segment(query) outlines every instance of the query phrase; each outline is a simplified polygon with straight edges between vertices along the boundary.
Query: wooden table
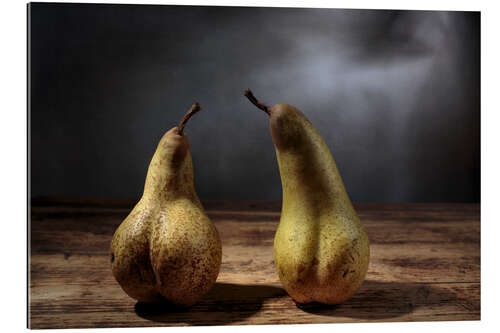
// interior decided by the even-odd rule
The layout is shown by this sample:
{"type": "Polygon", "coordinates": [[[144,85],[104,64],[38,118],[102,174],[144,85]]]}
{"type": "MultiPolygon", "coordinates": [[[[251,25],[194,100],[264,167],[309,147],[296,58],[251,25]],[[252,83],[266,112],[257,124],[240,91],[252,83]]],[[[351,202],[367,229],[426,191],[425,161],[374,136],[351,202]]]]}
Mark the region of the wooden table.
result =
{"type": "Polygon", "coordinates": [[[478,204],[355,204],[358,214],[366,226],[371,242],[371,261],[366,280],[356,295],[342,305],[332,306],[311,305],[299,308],[281,287],[273,262],[273,239],[280,215],[280,203],[264,201],[213,201],[204,203],[208,213],[218,229],[223,243],[222,267],[216,284],[211,291],[190,309],[182,311],[160,307],[153,308],[136,302],[125,294],[112,276],[108,251],[112,234],[134,204],[129,201],[79,201],[46,199],[33,201],[31,212],[31,245],[29,293],[29,327],[34,328],[75,328],[153,326],[326,323],[348,322],[473,320],[480,320],[480,208],[478,204]]]}

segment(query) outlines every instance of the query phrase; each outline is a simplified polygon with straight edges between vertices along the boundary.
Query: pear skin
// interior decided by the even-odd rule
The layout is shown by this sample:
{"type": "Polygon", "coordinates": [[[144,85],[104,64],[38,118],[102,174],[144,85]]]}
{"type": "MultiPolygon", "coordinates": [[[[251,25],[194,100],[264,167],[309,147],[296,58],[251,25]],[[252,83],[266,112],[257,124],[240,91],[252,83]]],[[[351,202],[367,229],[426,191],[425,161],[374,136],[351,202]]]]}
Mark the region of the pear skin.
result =
{"type": "Polygon", "coordinates": [[[201,108],[196,103],[186,115],[179,126],[171,129],[161,138],[148,169],[143,196],[115,232],[110,249],[112,272],[122,289],[131,297],[141,302],[161,302],[166,300],[171,303],[185,307],[195,304],[202,296],[208,292],[216,280],[220,269],[222,250],[218,232],[207,216],[195,190],[194,184],[192,160],[187,137],[183,133],[184,125],[191,116],[201,108]]]}
{"type": "Polygon", "coordinates": [[[268,107],[254,97],[248,89],[245,94],[251,102],[268,114],[270,119],[270,130],[275,147],[282,185],[283,199],[280,221],[274,240],[274,251],[275,265],[280,279],[286,291],[298,303],[310,303],[337,304],[346,301],[360,288],[368,269],[370,253],[368,236],[354,209],[346,191],[335,162],[328,147],[319,133],[302,112],[289,104],[278,104],[272,107],[268,107]]]}

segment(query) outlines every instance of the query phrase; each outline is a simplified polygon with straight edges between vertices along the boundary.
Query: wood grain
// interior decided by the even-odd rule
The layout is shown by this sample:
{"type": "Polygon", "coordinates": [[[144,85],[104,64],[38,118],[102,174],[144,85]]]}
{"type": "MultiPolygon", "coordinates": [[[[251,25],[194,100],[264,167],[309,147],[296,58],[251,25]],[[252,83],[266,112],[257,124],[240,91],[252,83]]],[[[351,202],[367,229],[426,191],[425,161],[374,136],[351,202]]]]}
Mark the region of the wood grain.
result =
{"type": "Polygon", "coordinates": [[[196,305],[186,310],[182,310],[137,303],[123,292],[111,274],[108,252],[112,234],[135,203],[124,200],[75,200],[60,198],[32,200],[31,217],[29,274],[29,328],[72,328],[213,325],[326,323],[346,322],[480,320],[480,210],[478,204],[355,204],[356,208],[367,229],[371,243],[371,261],[366,280],[357,294],[343,304],[335,306],[310,305],[298,307],[282,288],[274,268],[273,257],[273,239],[280,215],[280,202],[256,201],[212,201],[204,203],[209,215],[219,231],[223,244],[223,261],[217,284],[196,305]]]}

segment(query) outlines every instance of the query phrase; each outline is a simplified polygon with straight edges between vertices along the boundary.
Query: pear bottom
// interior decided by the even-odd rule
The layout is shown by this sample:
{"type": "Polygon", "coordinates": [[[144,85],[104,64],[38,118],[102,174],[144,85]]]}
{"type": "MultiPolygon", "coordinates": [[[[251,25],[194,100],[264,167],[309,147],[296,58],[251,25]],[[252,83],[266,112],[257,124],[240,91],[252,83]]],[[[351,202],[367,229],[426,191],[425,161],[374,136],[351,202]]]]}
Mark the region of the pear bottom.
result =
{"type": "Polygon", "coordinates": [[[216,229],[205,214],[199,202],[194,204],[189,200],[177,200],[172,202],[164,209],[148,209],[143,200],[137,205],[116,231],[111,244],[111,262],[113,275],[124,291],[131,297],[142,303],[168,303],[183,307],[188,307],[194,304],[211,289],[217,278],[220,269],[222,253],[220,239],[216,229]]]}
{"type": "Polygon", "coordinates": [[[294,232],[294,226],[286,224],[278,227],[274,242],[274,254],[276,268],[283,287],[296,303],[302,304],[311,303],[334,304],[343,303],[356,293],[364,281],[368,268],[370,254],[368,237],[362,225],[356,220],[349,223],[339,230],[332,231],[336,228],[328,227],[320,227],[320,233],[308,232],[299,228],[294,232]]]}

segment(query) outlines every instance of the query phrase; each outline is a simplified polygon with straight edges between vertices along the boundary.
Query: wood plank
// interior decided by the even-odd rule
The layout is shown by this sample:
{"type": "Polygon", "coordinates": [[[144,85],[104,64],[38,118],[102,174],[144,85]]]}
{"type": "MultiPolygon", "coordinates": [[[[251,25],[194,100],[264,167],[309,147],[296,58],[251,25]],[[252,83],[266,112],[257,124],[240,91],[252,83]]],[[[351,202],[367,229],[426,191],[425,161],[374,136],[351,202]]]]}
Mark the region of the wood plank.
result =
{"type": "Polygon", "coordinates": [[[133,204],[129,201],[111,201],[106,204],[101,201],[69,201],[55,202],[49,200],[36,203],[31,209],[30,309],[30,327],[35,328],[70,328],[199,325],[356,322],[366,321],[480,320],[480,238],[479,205],[445,204],[356,204],[356,208],[367,229],[371,242],[371,260],[367,278],[359,292],[344,304],[332,307],[313,305],[298,308],[282,288],[274,268],[272,242],[279,219],[280,202],[245,201],[235,202],[220,201],[203,203],[218,229],[223,243],[223,261],[217,284],[199,303],[187,310],[181,311],[167,307],[153,308],[135,302],[124,293],[111,274],[108,253],[111,236],[133,204]]]}

